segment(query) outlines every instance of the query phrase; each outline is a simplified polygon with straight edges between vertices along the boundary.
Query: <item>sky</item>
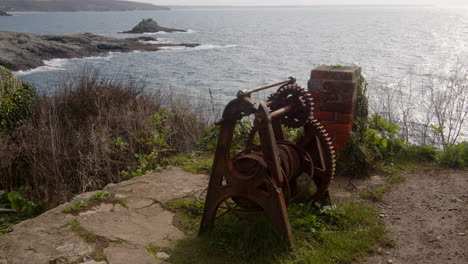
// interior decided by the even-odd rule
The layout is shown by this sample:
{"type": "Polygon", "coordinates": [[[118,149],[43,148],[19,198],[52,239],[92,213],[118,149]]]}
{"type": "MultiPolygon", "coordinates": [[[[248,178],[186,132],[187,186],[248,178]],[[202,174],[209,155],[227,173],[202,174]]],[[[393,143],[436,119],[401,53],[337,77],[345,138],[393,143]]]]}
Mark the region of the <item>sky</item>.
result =
{"type": "Polygon", "coordinates": [[[468,5],[468,0],[249,0],[177,0],[133,0],[131,1],[146,2],[161,5],[223,5],[244,6],[273,5],[370,5],[368,4],[377,5],[421,5],[456,6],[461,5],[465,6],[468,5]]]}

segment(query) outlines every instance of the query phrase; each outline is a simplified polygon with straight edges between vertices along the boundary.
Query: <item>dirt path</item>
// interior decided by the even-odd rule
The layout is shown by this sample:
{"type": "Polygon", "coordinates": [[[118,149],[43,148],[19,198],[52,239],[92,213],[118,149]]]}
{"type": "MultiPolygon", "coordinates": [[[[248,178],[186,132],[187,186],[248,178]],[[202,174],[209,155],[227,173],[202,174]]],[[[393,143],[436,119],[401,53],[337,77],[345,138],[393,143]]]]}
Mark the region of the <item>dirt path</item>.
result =
{"type": "Polygon", "coordinates": [[[394,248],[382,249],[381,253],[370,257],[362,263],[374,264],[385,263],[410,263],[467,264],[468,262],[468,171],[429,170],[405,176],[406,180],[392,188],[389,192],[385,194],[382,201],[377,205],[379,206],[391,239],[396,243],[394,248]]]}

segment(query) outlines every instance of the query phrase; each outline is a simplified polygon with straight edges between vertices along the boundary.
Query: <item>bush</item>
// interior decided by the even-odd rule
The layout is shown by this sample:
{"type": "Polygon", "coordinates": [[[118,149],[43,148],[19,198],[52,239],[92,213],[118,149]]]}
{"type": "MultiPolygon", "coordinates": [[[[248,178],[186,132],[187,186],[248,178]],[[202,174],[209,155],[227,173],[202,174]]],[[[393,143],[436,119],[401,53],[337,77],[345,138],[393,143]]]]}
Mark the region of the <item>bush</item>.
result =
{"type": "Polygon", "coordinates": [[[370,118],[368,118],[367,82],[362,77],[358,89],[358,95],[355,119],[352,132],[343,152],[345,154],[346,164],[345,171],[351,175],[355,175],[365,173],[379,161],[391,160],[404,146],[404,142],[398,138],[398,126],[390,123],[378,115],[374,115],[370,118]]]}
{"type": "Polygon", "coordinates": [[[420,162],[424,163],[431,162],[435,162],[437,159],[437,151],[434,147],[425,145],[406,145],[400,153],[399,156],[399,160],[402,162],[420,162]]]}
{"type": "Polygon", "coordinates": [[[32,85],[22,82],[17,78],[8,70],[2,66],[0,66],[0,132],[10,130],[16,126],[18,122],[30,116],[33,99],[35,94],[35,90],[32,85]]]}
{"type": "MultiPolygon", "coordinates": [[[[252,126],[251,121],[245,119],[237,122],[234,130],[231,149],[231,152],[234,152],[242,150],[245,148],[245,144],[251,130],[252,130],[252,126]]],[[[206,130],[198,145],[197,150],[203,151],[214,152],[216,149],[219,136],[219,126],[209,126],[206,130]]]]}
{"type": "Polygon", "coordinates": [[[83,72],[62,82],[53,95],[36,98],[33,103],[30,119],[25,120],[7,135],[0,136],[0,142],[4,147],[0,149],[0,189],[11,190],[16,187],[23,186],[26,194],[35,201],[44,201],[47,207],[52,207],[63,202],[78,193],[99,189],[112,182],[118,182],[126,176],[140,175],[157,167],[162,158],[183,150],[187,150],[192,142],[198,141],[205,123],[199,120],[196,113],[189,104],[176,104],[177,98],[167,99],[158,92],[149,93],[144,91],[144,83],[131,83],[101,76],[97,71],[86,69],[83,72]]]}
{"type": "Polygon", "coordinates": [[[457,168],[459,169],[468,168],[468,142],[463,142],[453,146],[448,146],[444,152],[442,152],[439,158],[439,162],[441,166],[451,168],[457,168]]]}

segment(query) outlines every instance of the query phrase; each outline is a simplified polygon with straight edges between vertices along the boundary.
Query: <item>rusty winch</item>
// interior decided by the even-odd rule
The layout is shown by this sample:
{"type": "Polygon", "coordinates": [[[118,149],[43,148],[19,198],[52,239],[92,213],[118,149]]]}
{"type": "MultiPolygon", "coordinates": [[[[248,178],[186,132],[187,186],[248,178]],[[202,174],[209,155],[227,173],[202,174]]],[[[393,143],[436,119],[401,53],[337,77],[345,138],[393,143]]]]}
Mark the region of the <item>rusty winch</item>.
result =
{"type": "Polygon", "coordinates": [[[237,208],[247,211],[263,210],[270,219],[276,232],[282,236],[292,245],[292,234],[287,211],[287,204],[294,202],[304,201],[304,188],[299,188],[299,178],[309,187],[315,186],[315,193],[307,200],[322,200],[328,197],[328,187],[334,175],[335,169],[335,157],[331,141],[326,131],[313,116],[313,99],[308,92],[297,84],[294,78],[249,90],[239,91],[236,99],[229,102],[223,113],[222,119],[216,123],[221,127],[217,145],[212,172],[210,178],[200,230],[200,235],[213,228],[216,217],[217,211],[221,204],[229,199],[235,206],[228,204],[229,208],[237,208]],[[246,142],[245,149],[236,155],[231,156],[231,149],[234,131],[237,122],[252,115],[254,116],[252,129],[246,142]],[[282,126],[293,128],[304,127],[304,132],[298,143],[286,140],[282,126]],[[276,86],[280,86],[278,90],[269,96],[266,102],[257,102],[252,98],[251,94],[276,86]]]}

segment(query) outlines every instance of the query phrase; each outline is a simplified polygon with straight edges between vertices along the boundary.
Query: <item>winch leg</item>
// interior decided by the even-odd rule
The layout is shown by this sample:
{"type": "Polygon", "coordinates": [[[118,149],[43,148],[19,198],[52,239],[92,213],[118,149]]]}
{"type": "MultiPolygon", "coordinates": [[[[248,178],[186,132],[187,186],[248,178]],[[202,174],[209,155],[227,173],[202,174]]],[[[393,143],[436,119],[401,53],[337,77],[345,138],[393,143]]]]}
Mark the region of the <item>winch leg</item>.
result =
{"type": "Polygon", "coordinates": [[[199,234],[201,235],[213,229],[217,210],[221,201],[223,194],[222,186],[224,177],[230,177],[230,171],[227,162],[229,159],[229,152],[232,144],[233,132],[235,128],[236,120],[229,122],[225,122],[221,126],[215,155],[213,164],[214,164],[210,177],[203,214],[200,226],[199,234]]]}
{"type": "Polygon", "coordinates": [[[273,193],[272,197],[261,205],[264,210],[264,212],[270,219],[275,230],[280,236],[284,238],[288,245],[288,246],[293,247],[293,239],[291,227],[289,222],[289,218],[283,192],[280,188],[276,188],[276,189],[273,193]]]}

